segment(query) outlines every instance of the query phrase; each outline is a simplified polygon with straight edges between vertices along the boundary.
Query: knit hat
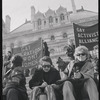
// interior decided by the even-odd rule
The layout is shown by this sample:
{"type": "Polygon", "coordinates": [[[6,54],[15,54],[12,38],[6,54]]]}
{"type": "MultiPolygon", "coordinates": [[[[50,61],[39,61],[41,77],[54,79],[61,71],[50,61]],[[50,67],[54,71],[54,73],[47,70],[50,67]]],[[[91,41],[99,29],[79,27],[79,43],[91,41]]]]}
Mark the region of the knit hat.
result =
{"type": "Polygon", "coordinates": [[[40,59],[40,64],[43,65],[52,65],[52,61],[50,57],[48,56],[44,56],[44,57],[40,59]]]}

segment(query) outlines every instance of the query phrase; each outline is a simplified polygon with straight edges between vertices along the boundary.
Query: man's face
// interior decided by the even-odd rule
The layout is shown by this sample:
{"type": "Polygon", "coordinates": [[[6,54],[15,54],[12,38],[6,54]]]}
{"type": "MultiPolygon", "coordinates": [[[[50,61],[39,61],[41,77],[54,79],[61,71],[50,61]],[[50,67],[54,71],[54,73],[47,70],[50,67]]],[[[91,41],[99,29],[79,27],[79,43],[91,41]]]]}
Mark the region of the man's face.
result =
{"type": "Polygon", "coordinates": [[[51,65],[42,65],[42,67],[44,71],[45,72],[49,72],[49,71],[51,67],[51,65]]]}

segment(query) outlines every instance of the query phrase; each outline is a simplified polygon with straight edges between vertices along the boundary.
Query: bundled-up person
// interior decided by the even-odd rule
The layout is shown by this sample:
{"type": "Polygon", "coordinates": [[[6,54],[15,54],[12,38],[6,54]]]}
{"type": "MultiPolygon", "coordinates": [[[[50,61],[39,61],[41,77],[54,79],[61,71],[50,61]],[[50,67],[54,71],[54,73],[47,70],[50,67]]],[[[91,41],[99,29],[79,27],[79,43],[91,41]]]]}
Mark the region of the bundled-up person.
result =
{"type": "Polygon", "coordinates": [[[10,71],[8,76],[10,77],[8,78],[6,75],[5,79],[7,77],[8,79],[5,87],[4,87],[2,95],[3,95],[3,100],[28,100],[28,97],[25,85],[26,84],[26,80],[24,74],[23,67],[22,69],[22,64],[23,60],[21,56],[17,55],[16,55],[12,57],[11,62],[11,67],[12,69],[10,71]]]}
{"type": "Polygon", "coordinates": [[[99,90],[99,62],[98,51],[92,61],[92,63],[94,66],[94,79],[97,85],[97,86],[99,90]]]}
{"type": "Polygon", "coordinates": [[[16,55],[12,56],[12,57],[9,62],[10,66],[9,65],[9,69],[3,76],[4,83],[5,81],[6,83],[10,81],[11,81],[11,74],[14,68],[15,69],[17,67],[22,67],[22,64],[23,60],[21,56],[19,55],[16,55]]]}
{"type": "Polygon", "coordinates": [[[65,70],[67,81],[64,82],[63,89],[63,93],[64,99],[62,100],[86,100],[84,99],[93,100],[98,100],[98,91],[96,85],[94,81],[94,68],[92,64],[88,58],[89,53],[87,47],[83,46],[79,46],[75,49],[74,58],[75,56],[75,60],[71,61],[65,70]]]}
{"type": "Polygon", "coordinates": [[[5,73],[9,70],[11,65],[10,66],[10,61],[12,56],[12,52],[10,51],[8,51],[6,56],[4,58],[4,63],[3,67],[5,68],[5,73]]]}
{"type": "Polygon", "coordinates": [[[32,77],[32,78],[29,82],[29,86],[32,90],[31,96],[31,100],[38,100],[41,94],[44,93],[46,94],[46,100],[53,100],[57,99],[55,97],[54,89],[53,91],[52,85],[55,85],[56,81],[60,80],[60,75],[58,71],[53,67],[52,66],[52,62],[50,57],[46,56],[44,56],[44,57],[40,59],[40,62],[42,66],[41,68],[37,69],[32,77]],[[53,96],[50,96],[50,93],[52,93],[53,96]],[[50,92],[51,90],[52,92],[50,92]]]}

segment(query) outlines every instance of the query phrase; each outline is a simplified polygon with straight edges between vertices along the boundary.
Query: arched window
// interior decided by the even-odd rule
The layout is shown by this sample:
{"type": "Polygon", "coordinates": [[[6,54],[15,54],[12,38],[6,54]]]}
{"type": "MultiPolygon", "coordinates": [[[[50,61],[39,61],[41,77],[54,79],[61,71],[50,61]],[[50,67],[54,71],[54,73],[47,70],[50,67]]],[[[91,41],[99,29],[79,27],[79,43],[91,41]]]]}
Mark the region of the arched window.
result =
{"type": "Polygon", "coordinates": [[[50,52],[52,54],[56,51],[53,49],[51,49],[50,52]]]}
{"type": "Polygon", "coordinates": [[[60,18],[61,21],[65,20],[65,18],[64,14],[62,14],[61,13],[60,18]]]}
{"type": "Polygon", "coordinates": [[[67,38],[67,33],[63,33],[63,38],[67,38]]]}
{"type": "Polygon", "coordinates": [[[53,23],[53,17],[51,15],[49,18],[49,23],[53,23]]]}
{"type": "Polygon", "coordinates": [[[58,23],[58,18],[54,19],[56,20],[56,23],[58,23]]]}
{"type": "Polygon", "coordinates": [[[44,21],[44,25],[46,25],[46,21],[44,21]]]}
{"type": "Polygon", "coordinates": [[[41,26],[42,22],[41,24],[41,19],[38,19],[38,26],[41,26]]]}
{"type": "Polygon", "coordinates": [[[55,40],[55,38],[53,34],[51,37],[51,40],[55,40]]]}

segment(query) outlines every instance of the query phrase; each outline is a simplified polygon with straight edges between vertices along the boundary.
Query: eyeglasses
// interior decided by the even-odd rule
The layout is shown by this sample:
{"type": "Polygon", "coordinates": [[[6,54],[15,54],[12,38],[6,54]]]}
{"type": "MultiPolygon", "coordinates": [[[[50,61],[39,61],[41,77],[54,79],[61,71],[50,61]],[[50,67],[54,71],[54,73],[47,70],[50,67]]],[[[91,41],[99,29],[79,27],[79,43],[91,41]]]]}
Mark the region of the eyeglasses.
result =
{"type": "Polygon", "coordinates": [[[44,65],[41,67],[46,68],[46,67],[49,68],[51,67],[51,65],[44,65]]]}
{"type": "Polygon", "coordinates": [[[87,54],[83,53],[79,53],[81,54],[77,54],[76,56],[81,56],[79,55],[84,56],[87,54]]]}

